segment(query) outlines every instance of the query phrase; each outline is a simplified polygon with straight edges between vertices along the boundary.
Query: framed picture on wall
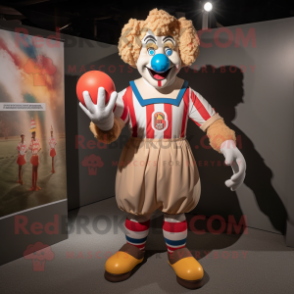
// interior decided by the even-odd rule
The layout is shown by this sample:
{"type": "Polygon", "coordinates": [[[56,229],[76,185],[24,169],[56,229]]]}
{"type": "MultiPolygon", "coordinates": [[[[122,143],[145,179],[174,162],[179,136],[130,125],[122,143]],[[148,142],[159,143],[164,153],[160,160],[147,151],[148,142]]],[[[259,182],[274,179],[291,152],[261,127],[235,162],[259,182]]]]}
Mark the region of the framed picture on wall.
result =
{"type": "MultiPolygon", "coordinates": [[[[67,197],[65,129],[64,74],[64,43],[56,38],[47,38],[40,35],[32,35],[23,27],[13,29],[0,29],[0,161],[0,221],[19,214],[24,214],[28,211],[61,202],[67,203],[67,197]]],[[[35,220],[41,222],[42,211],[40,212],[40,220],[35,220]]],[[[64,215],[68,214],[65,206],[64,215]]]]}

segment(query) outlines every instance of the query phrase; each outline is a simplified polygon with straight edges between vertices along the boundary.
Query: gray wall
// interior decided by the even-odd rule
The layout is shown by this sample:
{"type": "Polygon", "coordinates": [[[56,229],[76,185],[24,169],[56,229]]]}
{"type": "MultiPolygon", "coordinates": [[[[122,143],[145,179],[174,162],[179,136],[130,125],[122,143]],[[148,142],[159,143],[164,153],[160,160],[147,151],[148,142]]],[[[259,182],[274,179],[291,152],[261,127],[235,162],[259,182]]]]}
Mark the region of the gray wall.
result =
{"type": "MultiPolygon", "coordinates": [[[[196,63],[198,67],[207,66],[207,72],[194,73],[194,78],[189,79],[190,85],[202,94],[216,109],[225,119],[226,123],[235,130],[240,142],[239,146],[247,161],[247,174],[244,185],[235,193],[230,192],[224,187],[223,182],[231,173],[230,169],[224,167],[216,168],[211,166],[199,168],[203,187],[202,198],[194,213],[209,215],[221,214],[227,220],[229,215],[234,215],[237,220],[245,215],[249,226],[265,230],[281,233],[285,233],[287,218],[289,218],[288,225],[287,244],[293,246],[294,242],[293,217],[294,213],[293,192],[293,163],[293,110],[294,46],[293,37],[294,19],[281,20],[240,26],[245,36],[250,29],[254,30],[256,38],[256,48],[250,42],[248,46],[236,47],[236,27],[229,28],[234,37],[231,45],[225,48],[216,45],[214,38],[216,30],[204,33],[201,40],[207,43],[212,42],[213,46],[202,50],[199,58],[196,63]],[[230,66],[238,67],[235,73],[230,72],[230,66]]],[[[207,161],[221,160],[221,157],[201,148],[194,152],[196,159],[207,161]]],[[[189,133],[192,137],[190,141],[192,147],[198,143],[197,134],[199,133],[195,127],[190,124],[189,133]]],[[[225,44],[228,40],[228,35],[224,33],[219,36],[219,41],[225,44]]],[[[185,73],[181,76],[192,76],[191,72],[185,73]]]]}
{"type": "Polygon", "coordinates": [[[65,35],[65,76],[66,121],[67,133],[67,161],[69,185],[68,184],[69,204],[69,210],[114,196],[114,185],[116,170],[116,166],[112,164],[118,160],[124,144],[129,135],[127,130],[125,129],[119,140],[114,144],[107,146],[103,144],[97,146],[97,142],[89,128],[90,121],[79,107],[76,92],[76,84],[80,76],[86,71],[99,68],[111,76],[115,83],[118,92],[123,89],[128,85],[129,81],[140,76],[135,69],[130,70],[121,60],[118,55],[116,46],[101,43],[73,37],[65,35]],[[86,156],[94,155],[100,157],[103,162],[103,166],[97,169],[95,173],[90,175],[88,167],[83,166],[82,163],[86,156]],[[84,141],[76,147],[76,143],[77,137],[84,141]],[[111,73],[108,71],[109,65],[112,72],[115,68],[115,72],[111,73]],[[75,67],[76,70],[71,70],[75,67]]]}
{"type": "MultiPolygon", "coordinates": [[[[198,67],[207,66],[207,73],[203,72],[194,73],[188,72],[181,75],[189,78],[190,85],[204,96],[225,119],[226,123],[234,130],[242,143],[239,147],[244,155],[247,162],[247,175],[244,184],[237,193],[229,191],[224,187],[223,182],[231,173],[230,169],[225,167],[217,168],[211,166],[199,168],[203,186],[202,199],[194,212],[208,215],[221,214],[226,218],[231,214],[237,217],[246,216],[249,226],[270,231],[285,233],[287,216],[293,215],[294,210],[291,189],[287,188],[288,181],[293,179],[293,169],[288,165],[292,152],[291,143],[293,139],[293,115],[294,43],[293,38],[294,18],[239,26],[246,37],[250,29],[254,30],[256,37],[256,48],[250,41],[248,46],[236,47],[236,27],[229,28],[234,37],[232,44],[224,49],[216,45],[214,38],[216,30],[202,34],[202,41],[214,44],[211,48],[202,49],[199,58],[196,63],[198,67]],[[235,73],[230,72],[230,65],[238,68],[235,73]]],[[[194,153],[196,158],[201,160],[221,160],[221,157],[201,148],[194,153]]],[[[193,136],[191,143],[192,147],[197,144],[197,129],[190,124],[189,135],[193,136]]],[[[220,42],[225,44],[228,40],[228,34],[222,33],[219,38],[220,42]]]]}
{"type": "MultiPolygon", "coordinates": [[[[236,27],[227,27],[234,37],[230,46],[222,49],[216,42],[227,43],[229,34],[221,33],[218,39],[214,37],[216,30],[203,33],[201,38],[204,43],[212,42],[211,48],[201,48],[201,53],[195,64],[189,69],[182,69],[180,76],[188,80],[191,87],[202,94],[225,119],[226,123],[235,130],[241,144],[239,146],[247,161],[248,166],[245,184],[236,193],[229,190],[224,186],[224,181],[232,175],[229,167],[217,166],[218,161],[223,161],[222,155],[205,148],[207,140],[202,139],[204,134],[190,121],[188,127],[188,137],[198,164],[202,183],[202,196],[199,204],[193,213],[202,214],[207,216],[220,215],[226,219],[232,214],[238,222],[243,215],[247,218],[248,225],[260,229],[281,233],[285,233],[287,216],[294,222],[293,191],[293,165],[289,164],[293,142],[293,110],[294,44],[293,36],[294,18],[239,26],[246,37],[249,30],[253,28],[256,39],[256,47],[252,46],[251,39],[247,47],[241,42],[237,48],[236,27]],[[195,65],[199,68],[206,65],[206,70],[195,71],[195,65]]],[[[67,107],[67,137],[69,181],[69,209],[71,209],[114,196],[114,184],[116,168],[112,163],[118,160],[124,143],[129,134],[126,129],[117,143],[105,149],[94,147],[84,149],[75,147],[75,135],[83,135],[86,142],[94,139],[89,130],[89,120],[78,107],[75,92],[75,86],[78,78],[83,72],[82,64],[87,70],[100,68],[112,77],[119,91],[128,86],[128,81],[140,77],[136,71],[131,72],[118,56],[116,47],[91,41],[80,47],[76,38],[64,36],[65,40],[66,95],[67,107]],[[100,156],[104,164],[95,175],[89,175],[88,169],[81,164],[83,159],[92,154],[100,156]],[[69,72],[68,66],[76,64],[77,72],[69,72]]]]}

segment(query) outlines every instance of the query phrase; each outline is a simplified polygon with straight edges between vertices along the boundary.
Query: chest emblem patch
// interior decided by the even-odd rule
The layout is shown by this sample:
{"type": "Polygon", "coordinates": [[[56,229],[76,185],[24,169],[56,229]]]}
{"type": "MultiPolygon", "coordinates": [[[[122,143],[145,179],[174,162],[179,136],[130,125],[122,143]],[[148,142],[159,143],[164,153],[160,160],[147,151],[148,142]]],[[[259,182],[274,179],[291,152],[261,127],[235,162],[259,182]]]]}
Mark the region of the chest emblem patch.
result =
{"type": "Polygon", "coordinates": [[[168,126],[168,122],[167,115],[165,112],[153,112],[152,117],[152,127],[153,129],[158,131],[162,131],[166,130],[168,126]]]}

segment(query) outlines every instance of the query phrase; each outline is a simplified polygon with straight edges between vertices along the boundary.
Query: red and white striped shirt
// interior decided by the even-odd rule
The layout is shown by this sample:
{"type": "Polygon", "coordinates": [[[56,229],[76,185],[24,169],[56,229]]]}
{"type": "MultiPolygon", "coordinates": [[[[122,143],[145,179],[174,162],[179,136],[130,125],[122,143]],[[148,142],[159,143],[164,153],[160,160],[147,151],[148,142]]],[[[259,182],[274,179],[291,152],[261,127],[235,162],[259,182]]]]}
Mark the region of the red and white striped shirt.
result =
{"type": "Polygon", "coordinates": [[[121,118],[129,127],[133,137],[146,138],[161,139],[165,138],[167,139],[185,137],[186,133],[187,123],[188,117],[192,120],[200,127],[209,119],[217,113],[215,111],[210,105],[201,95],[189,87],[187,87],[181,100],[178,106],[167,103],[156,103],[143,106],[139,102],[142,97],[137,98],[131,86],[130,86],[119,93],[114,112],[115,116],[121,118]]]}
{"type": "Polygon", "coordinates": [[[25,140],[22,144],[22,142],[19,142],[17,146],[17,150],[18,150],[20,155],[24,155],[26,150],[26,145],[25,140]]]}
{"type": "Polygon", "coordinates": [[[49,145],[51,149],[54,149],[56,144],[57,144],[56,139],[53,137],[52,136],[49,140],[49,145]]]}
{"type": "Polygon", "coordinates": [[[31,150],[33,155],[37,155],[39,150],[41,146],[38,138],[35,138],[35,140],[32,139],[30,145],[29,144],[29,149],[31,150]]]}

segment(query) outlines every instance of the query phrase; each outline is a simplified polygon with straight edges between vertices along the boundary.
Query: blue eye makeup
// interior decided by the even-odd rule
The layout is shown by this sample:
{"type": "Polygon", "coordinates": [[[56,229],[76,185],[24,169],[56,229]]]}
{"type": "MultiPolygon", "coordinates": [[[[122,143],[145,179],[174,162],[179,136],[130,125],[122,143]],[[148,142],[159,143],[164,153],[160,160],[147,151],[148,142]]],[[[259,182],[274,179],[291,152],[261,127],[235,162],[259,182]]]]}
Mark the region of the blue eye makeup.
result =
{"type": "Polygon", "coordinates": [[[171,48],[167,47],[165,48],[165,52],[167,56],[171,56],[173,52],[173,50],[171,48]]]}
{"type": "Polygon", "coordinates": [[[155,54],[155,49],[151,47],[150,49],[149,47],[147,51],[150,56],[154,56],[155,54]]]}

